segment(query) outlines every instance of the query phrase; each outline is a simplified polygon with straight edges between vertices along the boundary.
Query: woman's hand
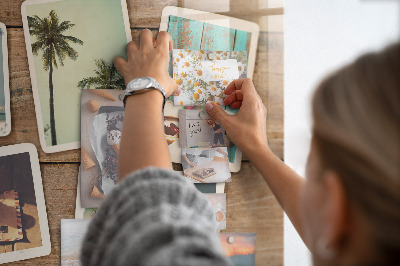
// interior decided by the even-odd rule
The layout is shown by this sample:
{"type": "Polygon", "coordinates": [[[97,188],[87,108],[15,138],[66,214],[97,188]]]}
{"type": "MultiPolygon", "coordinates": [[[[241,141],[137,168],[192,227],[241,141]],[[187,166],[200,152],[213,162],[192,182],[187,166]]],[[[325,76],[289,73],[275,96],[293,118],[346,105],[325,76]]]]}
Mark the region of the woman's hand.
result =
{"type": "Polygon", "coordinates": [[[167,97],[173,94],[177,91],[178,87],[174,79],[170,77],[168,72],[169,62],[169,51],[171,51],[173,47],[171,35],[164,31],[159,32],[156,40],[155,40],[151,31],[145,28],[140,35],[140,45],[138,45],[134,42],[130,42],[127,46],[127,50],[128,60],[118,57],[114,59],[114,64],[118,71],[123,75],[126,85],[133,79],[141,77],[152,77],[164,88],[167,97]]]}
{"type": "Polygon", "coordinates": [[[243,152],[249,157],[251,157],[252,152],[261,148],[268,148],[266,130],[266,118],[267,110],[255,89],[251,79],[246,78],[235,80],[229,84],[225,91],[227,96],[224,102],[225,105],[229,105],[235,109],[241,107],[237,115],[229,115],[218,105],[214,103],[207,103],[206,108],[207,112],[220,123],[225,130],[232,142],[236,144],[242,152],[243,152]]]}

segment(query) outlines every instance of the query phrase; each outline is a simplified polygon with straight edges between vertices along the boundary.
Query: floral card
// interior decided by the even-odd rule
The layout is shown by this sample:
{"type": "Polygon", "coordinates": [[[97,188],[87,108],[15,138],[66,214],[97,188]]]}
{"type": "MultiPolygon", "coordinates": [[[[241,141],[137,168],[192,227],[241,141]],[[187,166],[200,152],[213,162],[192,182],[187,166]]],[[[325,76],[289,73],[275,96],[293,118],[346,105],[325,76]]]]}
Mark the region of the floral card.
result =
{"type": "Polygon", "coordinates": [[[247,76],[247,51],[211,51],[174,49],[172,53],[173,76],[179,86],[181,86],[182,92],[179,96],[174,96],[174,105],[187,106],[203,106],[209,101],[215,102],[223,105],[224,91],[230,82],[239,78],[243,78],[247,76]]]}

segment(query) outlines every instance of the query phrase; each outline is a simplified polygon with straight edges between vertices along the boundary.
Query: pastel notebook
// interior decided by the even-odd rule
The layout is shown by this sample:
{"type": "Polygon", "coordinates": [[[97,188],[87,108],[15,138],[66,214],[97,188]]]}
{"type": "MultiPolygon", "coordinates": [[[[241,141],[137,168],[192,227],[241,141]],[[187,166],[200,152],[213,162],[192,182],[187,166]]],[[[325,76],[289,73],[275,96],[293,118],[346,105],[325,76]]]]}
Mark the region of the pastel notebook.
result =
{"type": "Polygon", "coordinates": [[[80,148],[80,102],[81,90],[90,88],[107,89],[126,89],[123,79],[113,66],[112,61],[117,56],[126,57],[126,44],[132,39],[129,23],[126,1],[90,0],[83,1],[79,0],[27,0],[22,5],[22,17],[36,113],[40,143],[44,152],[51,153],[80,148]],[[49,23],[52,27],[46,27],[49,23]]]}
{"type": "Polygon", "coordinates": [[[247,77],[247,51],[218,51],[188,50],[178,49],[172,51],[172,62],[173,76],[177,83],[182,88],[182,93],[178,96],[174,96],[174,105],[187,106],[204,106],[209,101],[215,102],[223,106],[224,92],[226,88],[233,80],[247,77]]]}
{"type": "Polygon", "coordinates": [[[0,22],[0,136],[6,136],[10,133],[11,129],[11,121],[10,102],[9,79],[8,59],[7,36],[6,26],[0,22]]]}

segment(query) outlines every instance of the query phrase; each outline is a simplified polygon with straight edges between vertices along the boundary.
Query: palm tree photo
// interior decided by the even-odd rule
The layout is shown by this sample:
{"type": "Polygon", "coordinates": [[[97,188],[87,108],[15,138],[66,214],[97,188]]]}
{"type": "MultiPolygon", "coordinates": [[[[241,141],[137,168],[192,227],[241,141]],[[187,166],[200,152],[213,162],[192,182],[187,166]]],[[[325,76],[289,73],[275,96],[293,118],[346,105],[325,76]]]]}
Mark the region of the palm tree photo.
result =
{"type": "Polygon", "coordinates": [[[94,71],[97,76],[85,78],[78,83],[78,87],[82,89],[94,87],[96,89],[119,89],[121,90],[125,89],[125,84],[123,76],[118,72],[113,63],[108,63],[101,59],[95,60],[95,64],[98,69],[94,71]]]}
{"type": "Polygon", "coordinates": [[[37,56],[41,50],[42,54],[43,69],[49,72],[49,90],[50,96],[49,100],[50,112],[50,128],[52,145],[57,145],[57,140],[55,120],[54,101],[53,72],[54,71],[53,66],[57,69],[59,65],[64,66],[64,62],[67,57],[75,61],[78,57],[78,53],[71,47],[71,44],[83,45],[83,41],[73,36],[64,35],[65,32],[76,25],[68,21],[64,21],[60,22],[59,18],[56,12],[53,9],[46,18],[41,18],[36,15],[32,17],[28,16],[29,31],[30,35],[36,37],[36,42],[32,43],[32,53],[37,56]]]}

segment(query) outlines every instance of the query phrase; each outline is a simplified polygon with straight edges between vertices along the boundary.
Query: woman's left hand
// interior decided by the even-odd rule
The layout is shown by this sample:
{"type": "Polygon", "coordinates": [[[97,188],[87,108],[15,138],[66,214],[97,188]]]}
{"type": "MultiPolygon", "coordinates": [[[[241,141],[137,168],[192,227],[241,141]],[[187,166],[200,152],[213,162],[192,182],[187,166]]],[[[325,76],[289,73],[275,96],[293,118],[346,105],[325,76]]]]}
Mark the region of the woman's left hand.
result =
{"type": "Polygon", "coordinates": [[[173,47],[172,38],[170,34],[164,31],[159,32],[156,40],[155,40],[151,31],[145,28],[140,35],[140,45],[138,45],[134,42],[130,42],[127,46],[128,61],[118,56],[114,60],[114,64],[118,71],[123,75],[126,85],[133,79],[141,77],[152,77],[164,88],[167,97],[173,94],[176,94],[178,87],[174,79],[170,77],[168,71],[170,58],[169,53],[173,47]]]}

